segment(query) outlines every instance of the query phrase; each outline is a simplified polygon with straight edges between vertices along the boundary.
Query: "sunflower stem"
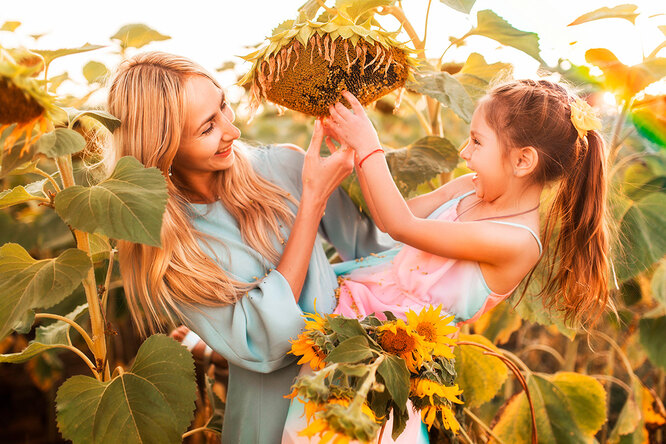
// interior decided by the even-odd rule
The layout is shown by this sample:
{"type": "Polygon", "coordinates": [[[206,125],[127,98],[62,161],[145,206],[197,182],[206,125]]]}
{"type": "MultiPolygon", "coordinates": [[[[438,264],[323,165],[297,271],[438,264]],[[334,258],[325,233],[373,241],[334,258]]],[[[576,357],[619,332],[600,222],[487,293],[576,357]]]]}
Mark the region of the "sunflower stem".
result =
{"type": "Polygon", "coordinates": [[[393,15],[402,25],[412,41],[418,57],[420,60],[425,61],[424,42],[419,37],[414,28],[405,15],[404,11],[401,7],[391,6],[385,6],[378,13],[382,15],[393,15]]]}
{"type": "MultiPolygon", "coordinates": [[[[100,301],[98,295],[93,267],[91,267],[83,281],[89,312],[92,329],[92,351],[95,357],[96,370],[98,374],[104,373],[104,380],[110,379],[110,374],[106,357],[106,344],[105,327],[101,311],[100,301]]],[[[72,166],[71,155],[56,158],[56,163],[61,176],[64,188],[70,187],[75,185],[72,166]]],[[[90,246],[88,233],[73,228],[74,235],[76,239],[77,247],[85,252],[90,256],[90,246]]]]}

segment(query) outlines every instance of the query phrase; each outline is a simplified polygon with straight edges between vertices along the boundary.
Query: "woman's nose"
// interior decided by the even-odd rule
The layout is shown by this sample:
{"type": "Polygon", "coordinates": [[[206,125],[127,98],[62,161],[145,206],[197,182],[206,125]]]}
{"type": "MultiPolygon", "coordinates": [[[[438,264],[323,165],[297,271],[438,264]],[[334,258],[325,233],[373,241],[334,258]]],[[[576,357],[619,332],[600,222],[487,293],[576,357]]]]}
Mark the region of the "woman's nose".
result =
{"type": "Polygon", "coordinates": [[[241,134],[240,129],[232,123],[234,119],[230,120],[226,117],[224,115],[222,119],[223,121],[223,125],[222,138],[226,141],[234,140],[239,138],[241,134]]]}

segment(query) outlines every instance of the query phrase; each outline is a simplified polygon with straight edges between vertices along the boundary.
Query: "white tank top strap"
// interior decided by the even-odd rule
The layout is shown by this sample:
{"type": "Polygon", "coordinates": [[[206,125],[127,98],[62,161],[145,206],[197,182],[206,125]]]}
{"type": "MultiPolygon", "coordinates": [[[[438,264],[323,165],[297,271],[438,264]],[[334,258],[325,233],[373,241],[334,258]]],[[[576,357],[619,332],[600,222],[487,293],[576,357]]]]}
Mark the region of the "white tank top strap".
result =
{"type": "Polygon", "coordinates": [[[540,240],[538,235],[529,227],[525,225],[516,223],[502,221],[488,220],[485,222],[490,222],[500,224],[512,226],[525,229],[526,230],[530,232],[535,239],[538,244],[540,253],[541,256],[543,249],[542,244],[540,240]]]}
{"type": "Polygon", "coordinates": [[[449,208],[453,205],[457,205],[459,201],[475,192],[475,190],[472,190],[459,196],[451,199],[443,203],[432,212],[428,217],[428,219],[433,219],[438,217],[444,211],[449,208]]]}

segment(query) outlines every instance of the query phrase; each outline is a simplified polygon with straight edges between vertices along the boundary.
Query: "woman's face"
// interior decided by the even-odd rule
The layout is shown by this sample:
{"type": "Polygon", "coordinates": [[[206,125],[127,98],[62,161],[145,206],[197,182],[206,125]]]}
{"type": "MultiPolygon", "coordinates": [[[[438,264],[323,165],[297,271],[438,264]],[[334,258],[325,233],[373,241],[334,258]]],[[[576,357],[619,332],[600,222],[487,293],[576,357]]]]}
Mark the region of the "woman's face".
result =
{"type": "Polygon", "coordinates": [[[186,180],[193,175],[199,175],[227,169],[233,164],[235,157],[232,146],[235,140],[240,137],[240,130],[233,125],[234,113],[226,101],[224,92],[210,80],[203,76],[193,75],[185,82],[185,123],[180,145],[175,157],[172,168],[180,177],[186,180]]]}

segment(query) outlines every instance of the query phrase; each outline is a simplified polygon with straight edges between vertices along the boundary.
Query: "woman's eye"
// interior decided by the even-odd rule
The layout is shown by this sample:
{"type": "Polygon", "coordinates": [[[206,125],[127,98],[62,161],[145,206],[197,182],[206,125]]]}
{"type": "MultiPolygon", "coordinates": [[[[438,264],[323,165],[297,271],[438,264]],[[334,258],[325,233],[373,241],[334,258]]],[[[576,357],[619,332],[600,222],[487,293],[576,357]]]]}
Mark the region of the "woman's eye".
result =
{"type": "Polygon", "coordinates": [[[474,145],[480,145],[480,143],[477,139],[473,138],[472,137],[472,141],[474,145]]]}
{"type": "Polygon", "coordinates": [[[208,128],[202,132],[203,135],[207,135],[207,134],[211,133],[214,127],[214,124],[211,122],[208,128]]]}
{"type": "Polygon", "coordinates": [[[222,102],[220,106],[220,110],[224,110],[227,106],[227,102],[225,101],[223,102],[222,102]]]}

